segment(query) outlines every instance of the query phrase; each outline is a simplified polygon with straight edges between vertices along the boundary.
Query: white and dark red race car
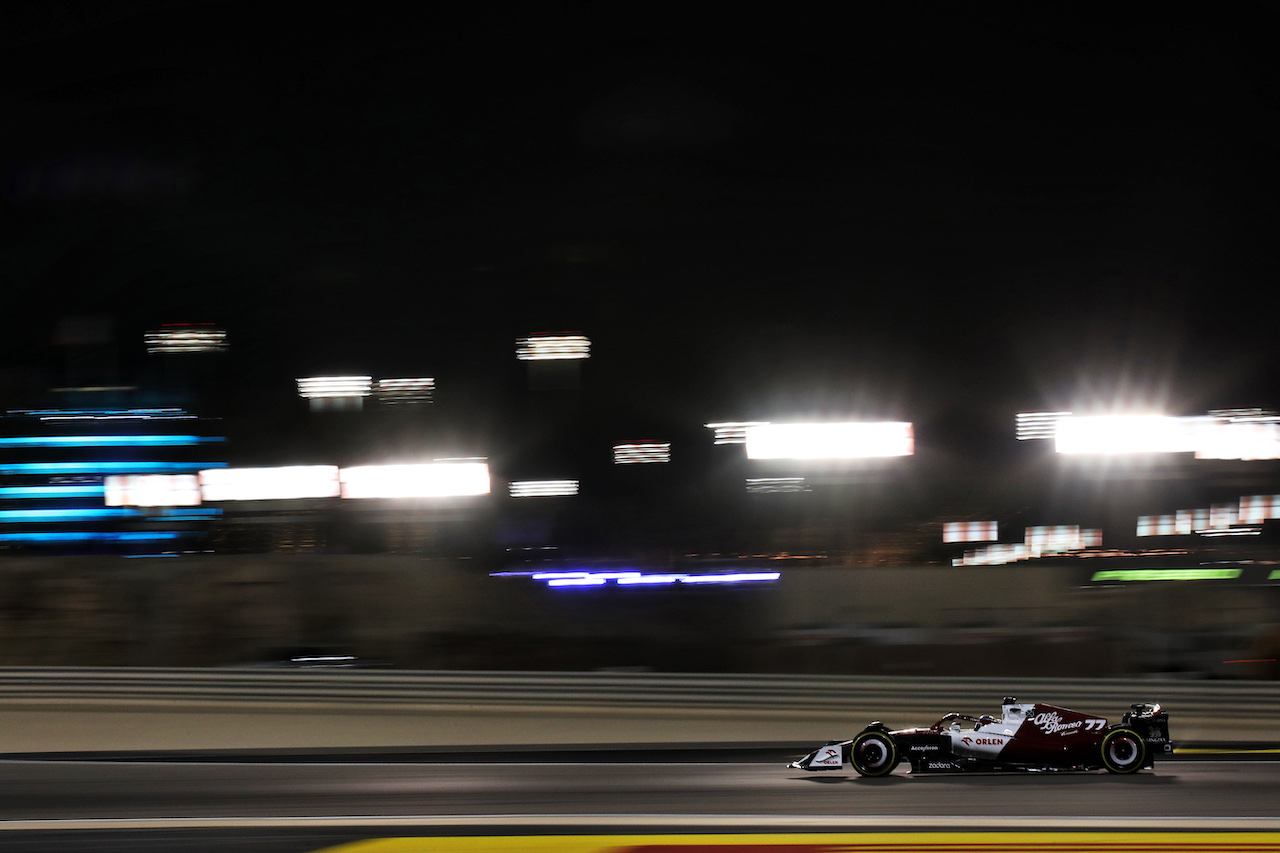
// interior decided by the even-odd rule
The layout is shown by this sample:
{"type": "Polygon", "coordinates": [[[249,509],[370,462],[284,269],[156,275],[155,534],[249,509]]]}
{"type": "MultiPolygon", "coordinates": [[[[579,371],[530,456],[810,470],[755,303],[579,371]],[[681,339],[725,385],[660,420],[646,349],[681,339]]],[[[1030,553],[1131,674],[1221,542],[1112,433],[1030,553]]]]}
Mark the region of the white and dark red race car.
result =
{"type": "Polygon", "coordinates": [[[1021,702],[1009,696],[1002,701],[1001,718],[948,713],[931,726],[893,730],[879,721],[872,723],[851,740],[831,741],[788,767],[812,771],[841,769],[848,762],[861,776],[887,776],[902,760],[910,763],[912,773],[936,773],[1010,771],[1081,771],[1102,769],[1122,775],[1153,767],[1156,756],[1172,754],[1167,715],[1158,704],[1135,703],[1116,725],[1105,718],[1047,704],[1021,702]]]}

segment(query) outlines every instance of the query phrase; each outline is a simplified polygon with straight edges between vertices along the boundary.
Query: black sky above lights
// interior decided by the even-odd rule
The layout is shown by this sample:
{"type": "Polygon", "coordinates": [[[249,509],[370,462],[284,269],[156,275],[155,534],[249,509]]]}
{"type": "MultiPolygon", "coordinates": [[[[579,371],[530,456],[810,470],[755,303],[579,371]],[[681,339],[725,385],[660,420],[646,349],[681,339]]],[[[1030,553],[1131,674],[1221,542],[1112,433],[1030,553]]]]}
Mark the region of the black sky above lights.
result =
{"type": "Polygon", "coordinates": [[[296,406],[295,376],[339,371],[440,377],[440,403],[462,399],[476,412],[522,387],[513,341],[533,331],[583,330],[595,343],[588,375],[599,410],[661,424],[770,416],[893,416],[979,436],[993,423],[1012,433],[1012,411],[1137,394],[1182,410],[1275,402],[1276,144],[1272,6],[1246,3],[1181,19],[1164,7],[901,4],[831,18],[805,8],[754,17],[740,11],[494,4],[426,17],[381,7],[320,8],[300,3],[41,3],[7,12],[3,29],[4,195],[0,235],[5,301],[0,363],[8,378],[55,363],[50,342],[57,319],[69,312],[115,316],[124,361],[142,358],[141,331],[171,320],[212,320],[232,333],[228,367],[255,405],[296,406]]]}

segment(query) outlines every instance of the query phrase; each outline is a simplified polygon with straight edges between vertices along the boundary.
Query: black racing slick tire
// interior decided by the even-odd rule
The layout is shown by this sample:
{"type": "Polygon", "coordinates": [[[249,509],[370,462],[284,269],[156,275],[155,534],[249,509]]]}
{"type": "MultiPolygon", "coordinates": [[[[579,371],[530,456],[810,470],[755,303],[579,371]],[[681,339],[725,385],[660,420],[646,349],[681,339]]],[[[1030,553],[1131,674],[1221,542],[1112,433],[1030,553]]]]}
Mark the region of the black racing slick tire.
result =
{"type": "Polygon", "coordinates": [[[1137,731],[1126,727],[1111,729],[1104,737],[1101,743],[1101,759],[1104,767],[1108,772],[1116,774],[1128,774],[1136,772],[1146,764],[1147,750],[1145,742],[1137,731]]]}
{"type": "Polygon", "coordinates": [[[886,733],[879,731],[868,731],[856,736],[850,747],[850,761],[853,767],[860,775],[868,777],[879,777],[889,774],[899,762],[898,752],[894,740],[886,733]]]}

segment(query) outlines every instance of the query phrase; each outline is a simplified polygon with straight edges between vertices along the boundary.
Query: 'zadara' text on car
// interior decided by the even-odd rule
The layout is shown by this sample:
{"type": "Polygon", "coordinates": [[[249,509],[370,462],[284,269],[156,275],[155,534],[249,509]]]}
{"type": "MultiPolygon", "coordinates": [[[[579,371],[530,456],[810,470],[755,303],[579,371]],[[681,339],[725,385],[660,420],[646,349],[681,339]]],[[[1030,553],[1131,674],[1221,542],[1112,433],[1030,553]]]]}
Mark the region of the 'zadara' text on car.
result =
{"type": "Polygon", "coordinates": [[[1128,774],[1154,767],[1155,758],[1173,753],[1168,726],[1168,716],[1157,704],[1135,703],[1116,725],[1106,718],[1041,703],[1024,703],[1010,697],[1003,699],[1000,718],[988,715],[976,717],[950,712],[931,726],[893,730],[879,721],[872,723],[851,740],[832,741],[791,764],[791,768],[813,771],[841,769],[846,763],[863,776],[886,776],[902,761],[909,762],[912,773],[1019,771],[1106,771],[1117,774],[1128,774]]]}

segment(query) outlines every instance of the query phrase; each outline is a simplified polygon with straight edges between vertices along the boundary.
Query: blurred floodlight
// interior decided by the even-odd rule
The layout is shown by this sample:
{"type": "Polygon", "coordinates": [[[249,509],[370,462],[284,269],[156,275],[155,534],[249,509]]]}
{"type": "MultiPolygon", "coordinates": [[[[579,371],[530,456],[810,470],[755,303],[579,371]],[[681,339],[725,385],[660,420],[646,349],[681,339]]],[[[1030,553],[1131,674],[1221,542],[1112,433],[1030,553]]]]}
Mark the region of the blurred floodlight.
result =
{"type": "Polygon", "coordinates": [[[944,543],[995,541],[997,537],[998,521],[970,521],[968,522],[952,522],[944,523],[943,539],[944,543]]]}
{"type": "Polygon", "coordinates": [[[546,335],[521,338],[517,342],[517,359],[525,361],[560,360],[587,359],[590,355],[590,342],[587,337],[580,335],[546,335]]]}
{"type": "Polygon", "coordinates": [[[193,474],[155,474],[151,475],[110,475],[104,478],[104,503],[108,506],[192,506],[201,504],[201,494],[198,475],[193,474]]]}
{"type": "Polygon", "coordinates": [[[1001,565],[1027,559],[1028,555],[1027,545],[1020,543],[1001,543],[966,552],[963,557],[953,559],[952,564],[956,566],[987,565],[1001,565]]]}
{"type": "Polygon", "coordinates": [[[1268,520],[1280,518],[1280,495],[1257,495],[1240,497],[1238,513],[1238,524],[1260,524],[1268,520]]]}
{"type": "Polygon", "coordinates": [[[1159,415],[1113,415],[1107,416],[1064,417],[1058,421],[1056,433],[1056,452],[1066,454],[1180,453],[1195,451],[1195,436],[1186,419],[1159,415]]]}
{"type": "Polygon", "coordinates": [[[1147,515],[1139,517],[1137,527],[1137,536],[1175,535],[1179,532],[1176,514],[1165,514],[1163,515],[1147,515]]]}
{"type": "Polygon", "coordinates": [[[1257,498],[1241,498],[1239,502],[1216,503],[1208,507],[1178,510],[1172,514],[1139,517],[1137,536],[1161,535],[1183,535],[1198,533],[1226,531],[1238,524],[1259,524],[1271,510],[1265,502],[1266,496],[1257,496],[1257,498]]]}
{"type": "Polygon", "coordinates": [[[226,332],[208,325],[166,324],[161,329],[145,332],[144,341],[147,352],[152,353],[171,354],[205,352],[218,352],[227,349],[226,332]]]}
{"type": "Polygon", "coordinates": [[[440,461],[432,463],[351,467],[340,469],[342,498],[415,498],[458,497],[484,495],[490,493],[490,477],[487,462],[440,461]]]}
{"type": "Polygon", "coordinates": [[[1280,459],[1280,423],[1262,420],[1260,415],[1251,420],[1208,421],[1200,432],[1200,437],[1195,450],[1197,459],[1240,460],[1280,459]]]}
{"type": "Polygon", "coordinates": [[[370,376],[322,376],[297,379],[298,392],[301,397],[313,399],[336,398],[361,398],[370,395],[372,390],[372,380],[370,376]]]}
{"type": "Polygon", "coordinates": [[[706,428],[714,431],[714,445],[745,444],[747,440],[747,430],[752,427],[765,425],[766,422],[722,422],[705,424],[706,428]]]}
{"type": "Polygon", "coordinates": [[[671,461],[670,443],[650,442],[615,444],[613,450],[614,464],[666,463],[671,461]]]}
{"type": "Polygon", "coordinates": [[[1194,453],[1197,459],[1255,460],[1280,458],[1280,416],[1260,409],[1215,410],[1206,416],[1176,417],[1157,415],[1094,416],[1080,417],[1063,415],[1056,424],[1056,451],[1066,454],[1194,453]]]}
{"type": "Polygon", "coordinates": [[[839,423],[766,424],[747,428],[746,446],[748,459],[839,459],[908,456],[913,454],[913,428],[910,422],[848,422],[839,423]]]}
{"type": "Polygon", "coordinates": [[[1190,534],[1200,529],[1206,529],[1210,527],[1210,508],[1197,508],[1193,509],[1177,510],[1175,514],[1175,529],[1178,534],[1190,534]]]}
{"type": "Polygon", "coordinates": [[[375,394],[380,404],[390,406],[424,404],[432,402],[435,385],[434,378],[416,378],[379,379],[375,387],[375,394]]]}
{"type": "Polygon", "coordinates": [[[331,498],[339,495],[338,467],[326,465],[259,468],[231,468],[204,470],[199,473],[201,491],[205,501],[230,501],[283,500],[313,498],[331,498]]]}
{"type": "Polygon", "coordinates": [[[1086,544],[1079,525],[1055,525],[1026,527],[1024,534],[1024,542],[1029,556],[1042,556],[1082,549],[1086,544]]]}
{"type": "Polygon", "coordinates": [[[803,477],[779,477],[775,478],[747,478],[746,483],[747,492],[756,494],[769,493],[791,493],[806,492],[810,490],[803,477]]]}
{"type": "Polygon", "coordinates": [[[966,551],[963,557],[952,559],[953,566],[987,565],[1000,565],[1098,547],[1102,545],[1102,533],[1100,529],[1081,529],[1078,525],[1028,526],[1024,532],[1024,543],[997,543],[976,550],[966,551]]]}
{"type": "Polygon", "coordinates": [[[1020,412],[1016,414],[1016,436],[1018,440],[1030,440],[1051,439],[1055,437],[1058,423],[1062,418],[1071,416],[1070,411],[1048,411],[1044,412],[1020,412]]]}
{"type": "Polygon", "coordinates": [[[528,480],[524,481],[512,481],[509,485],[510,496],[514,498],[537,497],[571,496],[577,494],[579,485],[578,480],[528,480]]]}
{"type": "Polygon", "coordinates": [[[1274,411],[1257,407],[1238,407],[1236,408],[1212,409],[1207,413],[1211,417],[1223,419],[1233,423],[1244,423],[1251,422],[1274,423],[1280,420],[1280,414],[1274,411]]]}

